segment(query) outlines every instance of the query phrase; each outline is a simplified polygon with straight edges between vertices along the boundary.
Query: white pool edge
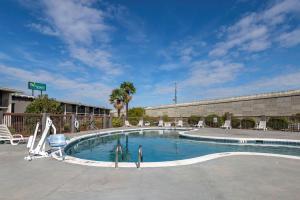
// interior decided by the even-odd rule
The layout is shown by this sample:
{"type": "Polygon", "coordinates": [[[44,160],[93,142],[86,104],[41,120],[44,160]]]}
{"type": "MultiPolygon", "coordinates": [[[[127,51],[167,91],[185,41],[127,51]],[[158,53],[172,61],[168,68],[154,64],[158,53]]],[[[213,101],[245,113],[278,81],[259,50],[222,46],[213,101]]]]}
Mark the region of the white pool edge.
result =
{"type": "MultiPolygon", "coordinates": [[[[231,156],[263,156],[283,158],[290,159],[300,160],[300,156],[294,156],[277,154],[267,153],[245,152],[223,152],[221,153],[216,153],[202,156],[188,159],[178,160],[173,161],[153,162],[142,162],[140,167],[143,168],[168,167],[181,166],[190,165],[199,163],[215,159],[231,156]]],[[[126,129],[116,130],[102,131],[72,138],[69,143],[71,143],[77,140],[98,135],[110,134],[122,132],[128,132],[148,130],[179,130],[179,134],[186,137],[195,138],[216,139],[233,140],[242,141],[240,142],[247,141],[259,140],[264,141],[271,141],[294,142],[300,142],[299,140],[278,139],[270,138],[237,138],[215,137],[201,136],[189,134],[186,133],[196,131],[199,129],[190,129],[187,131],[188,128],[163,128],[165,127],[160,128],[150,127],[145,128],[140,128],[126,129]]],[[[100,167],[104,167],[115,168],[115,162],[98,161],[88,160],[78,158],[71,156],[66,156],[63,162],[74,164],[89,166],[100,167]]],[[[136,163],[132,162],[119,162],[118,165],[119,168],[137,168],[136,163]]]]}

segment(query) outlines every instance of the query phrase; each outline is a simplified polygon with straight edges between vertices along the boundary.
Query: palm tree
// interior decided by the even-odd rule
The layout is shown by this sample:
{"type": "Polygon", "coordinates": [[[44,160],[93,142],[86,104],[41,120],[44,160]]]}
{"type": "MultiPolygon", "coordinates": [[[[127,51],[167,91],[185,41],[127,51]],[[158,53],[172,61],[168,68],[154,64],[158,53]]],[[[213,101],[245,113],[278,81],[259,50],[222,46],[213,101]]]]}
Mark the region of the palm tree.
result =
{"type": "Polygon", "coordinates": [[[128,107],[130,100],[131,102],[132,96],[132,95],[136,93],[136,89],[133,84],[132,82],[123,82],[120,86],[120,88],[124,90],[125,92],[125,96],[124,101],[126,108],[126,120],[128,116],[128,107]]]}
{"type": "Polygon", "coordinates": [[[109,98],[110,103],[114,105],[114,106],[118,112],[118,117],[120,117],[120,112],[124,105],[124,99],[126,95],[124,90],[119,88],[113,90],[110,96],[110,100],[109,98]]]}

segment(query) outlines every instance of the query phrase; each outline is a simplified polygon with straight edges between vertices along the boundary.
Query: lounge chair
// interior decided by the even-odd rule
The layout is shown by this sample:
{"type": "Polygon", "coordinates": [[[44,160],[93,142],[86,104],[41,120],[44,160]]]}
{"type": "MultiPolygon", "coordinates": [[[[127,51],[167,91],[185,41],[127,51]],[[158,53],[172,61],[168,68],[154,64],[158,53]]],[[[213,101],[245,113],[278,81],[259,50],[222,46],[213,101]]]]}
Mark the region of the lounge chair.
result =
{"type": "Polygon", "coordinates": [[[139,120],[138,125],[140,127],[144,126],[143,120],[139,120]]]}
{"type": "Polygon", "coordinates": [[[171,122],[165,122],[164,125],[164,127],[171,127],[171,122]]]}
{"type": "Polygon", "coordinates": [[[260,130],[266,131],[267,129],[266,125],[266,121],[260,121],[258,125],[257,125],[255,129],[260,130]]]}
{"type": "Polygon", "coordinates": [[[177,127],[183,127],[183,121],[182,120],[178,120],[177,125],[177,127]]]}
{"type": "Polygon", "coordinates": [[[233,128],[231,126],[231,120],[225,120],[224,124],[220,127],[222,128],[229,129],[233,128]]]}
{"type": "Polygon", "coordinates": [[[164,124],[163,120],[159,120],[158,126],[161,127],[165,126],[164,125],[164,124]]]}
{"type": "Polygon", "coordinates": [[[20,134],[11,134],[10,130],[8,128],[5,124],[0,124],[0,141],[9,141],[11,145],[17,145],[22,141],[24,141],[24,137],[20,134]]]}
{"type": "Polygon", "coordinates": [[[147,121],[143,124],[146,126],[150,126],[151,124],[151,123],[147,121]]]}
{"type": "Polygon", "coordinates": [[[204,121],[200,120],[197,125],[194,125],[199,128],[204,128],[204,121]]]}
{"type": "Polygon", "coordinates": [[[132,126],[127,119],[126,121],[125,119],[125,127],[131,127],[132,126]]]}

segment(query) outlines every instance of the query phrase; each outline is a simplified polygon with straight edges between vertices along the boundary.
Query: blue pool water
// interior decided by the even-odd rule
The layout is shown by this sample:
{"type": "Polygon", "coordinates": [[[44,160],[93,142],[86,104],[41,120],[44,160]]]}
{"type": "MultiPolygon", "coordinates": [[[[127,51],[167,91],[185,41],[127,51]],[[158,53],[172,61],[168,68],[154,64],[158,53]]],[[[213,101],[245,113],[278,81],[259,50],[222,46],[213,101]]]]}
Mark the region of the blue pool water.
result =
{"type": "Polygon", "coordinates": [[[123,154],[119,154],[120,162],[137,162],[138,146],[142,144],[144,162],[155,162],[185,159],[216,153],[225,152],[251,152],[270,153],[300,156],[300,147],[292,147],[255,145],[224,143],[211,142],[205,141],[193,140],[180,137],[176,131],[150,131],[136,132],[132,132],[126,135],[124,134],[118,134],[102,136],[97,136],[80,140],[69,145],[65,149],[66,154],[72,156],[83,159],[99,161],[115,161],[115,150],[117,145],[121,144],[123,150],[123,154]]]}

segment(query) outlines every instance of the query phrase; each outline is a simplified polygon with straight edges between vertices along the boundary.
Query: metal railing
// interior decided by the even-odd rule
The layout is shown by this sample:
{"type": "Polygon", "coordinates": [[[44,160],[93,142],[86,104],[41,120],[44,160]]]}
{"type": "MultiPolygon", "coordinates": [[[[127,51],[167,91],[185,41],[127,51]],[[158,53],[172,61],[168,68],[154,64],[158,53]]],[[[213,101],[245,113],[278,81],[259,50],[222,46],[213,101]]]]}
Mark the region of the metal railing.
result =
{"type": "Polygon", "coordinates": [[[143,156],[142,145],[139,145],[138,150],[138,157],[137,168],[140,168],[141,164],[142,161],[143,163],[143,156]]]}
{"type": "Polygon", "coordinates": [[[119,158],[119,154],[120,152],[122,156],[122,152],[123,153],[121,144],[118,144],[115,151],[115,168],[118,168],[119,158]]]}

